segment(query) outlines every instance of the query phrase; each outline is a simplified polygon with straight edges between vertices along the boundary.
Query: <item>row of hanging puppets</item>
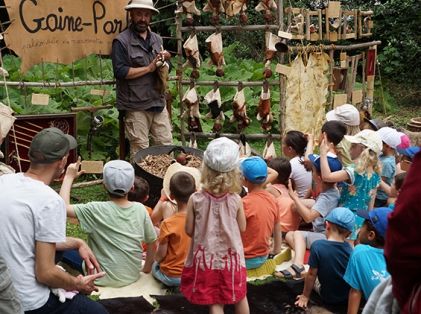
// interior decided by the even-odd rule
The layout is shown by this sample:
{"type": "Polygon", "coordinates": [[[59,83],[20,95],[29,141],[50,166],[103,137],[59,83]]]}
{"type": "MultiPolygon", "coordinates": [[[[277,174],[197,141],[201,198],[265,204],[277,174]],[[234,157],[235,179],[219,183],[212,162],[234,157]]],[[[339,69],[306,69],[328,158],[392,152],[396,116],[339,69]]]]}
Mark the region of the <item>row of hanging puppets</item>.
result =
{"type": "MultiPolygon", "coordinates": [[[[341,6],[341,1],[311,1],[310,8],[298,8],[288,7],[284,8],[284,12],[287,17],[286,39],[292,39],[314,41],[318,41],[322,40],[334,42],[338,40],[359,39],[371,36],[373,27],[373,10],[348,9],[341,6]]],[[[230,18],[239,15],[239,20],[242,25],[247,24],[248,20],[247,15],[247,0],[208,0],[203,8],[203,12],[211,14],[211,23],[214,25],[219,25],[221,15],[225,14],[226,18],[230,18]]],[[[197,7],[194,0],[180,0],[175,13],[185,15],[184,23],[192,27],[195,23],[194,16],[200,16],[201,12],[197,7]]],[[[266,24],[272,23],[277,20],[278,10],[278,6],[276,0],[260,0],[255,10],[262,13],[266,24]]]]}
{"type": "MultiPolygon", "coordinates": [[[[181,119],[186,119],[189,132],[202,132],[201,120],[202,116],[200,112],[200,98],[193,82],[184,95],[182,99],[182,103],[184,107],[184,112],[181,119]]],[[[219,134],[222,130],[225,119],[218,82],[215,82],[213,88],[204,96],[204,100],[209,110],[204,117],[206,119],[213,119],[213,124],[212,131],[219,134]]],[[[242,83],[239,82],[234,98],[232,100],[232,107],[233,113],[230,118],[230,123],[237,124],[237,129],[241,132],[252,122],[247,113],[246,99],[242,83]]],[[[257,108],[257,113],[256,118],[261,124],[263,131],[270,131],[272,127],[273,117],[271,110],[271,95],[268,81],[264,81],[262,87],[257,108]]]]}
{"type": "MultiPolygon", "coordinates": [[[[225,61],[223,51],[223,41],[221,32],[215,32],[206,39],[207,46],[210,54],[210,64],[216,67],[215,75],[219,77],[224,76],[224,69],[225,61]]],[[[183,68],[190,67],[193,69],[190,75],[191,79],[198,79],[200,75],[199,70],[202,58],[201,58],[197,36],[195,33],[191,33],[183,45],[184,50],[187,60],[183,66],[183,68]]],[[[265,65],[263,74],[266,79],[272,77],[271,65],[271,61],[275,56],[277,51],[285,52],[288,48],[280,36],[278,36],[270,32],[265,32],[265,57],[264,61],[265,65]]]]}

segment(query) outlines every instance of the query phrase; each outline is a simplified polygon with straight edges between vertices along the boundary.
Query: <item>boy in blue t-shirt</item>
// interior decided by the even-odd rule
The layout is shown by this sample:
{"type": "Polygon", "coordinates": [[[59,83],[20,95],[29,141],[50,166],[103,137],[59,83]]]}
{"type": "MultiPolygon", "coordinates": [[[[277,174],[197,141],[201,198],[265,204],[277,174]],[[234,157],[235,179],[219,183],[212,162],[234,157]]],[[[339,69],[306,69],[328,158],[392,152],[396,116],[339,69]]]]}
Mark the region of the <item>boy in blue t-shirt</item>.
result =
{"type": "Polygon", "coordinates": [[[343,275],[347,266],[349,258],[352,252],[352,247],[345,239],[351,234],[355,221],[354,215],[349,209],[342,207],[337,207],[328,214],[325,219],[327,240],[318,240],[313,243],[310,250],[309,264],[310,268],[305,280],[304,290],[301,295],[298,295],[295,305],[306,309],[313,288],[320,296],[325,305],[337,306],[346,305],[348,300],[349,286],[343,279],[343,275]]]}
{"type": "Polygon", "coordinates": [[[381,280],[385,279],[390,276],[386,269],[386,263],[383,250],[384,244],[384,239],[386,232],[388,220],[387,218],[392,209],[385,207],[375,208],[371,212],[363,211],[357,211],[357,215],[365,219],[358,235],[358,242],[351,256],[343,279],[351,286],[348,303],[348,314],[357,313],[360,305],[362,294],[364,294],[364,299],[367,301],[371,293],[381,280]]]}

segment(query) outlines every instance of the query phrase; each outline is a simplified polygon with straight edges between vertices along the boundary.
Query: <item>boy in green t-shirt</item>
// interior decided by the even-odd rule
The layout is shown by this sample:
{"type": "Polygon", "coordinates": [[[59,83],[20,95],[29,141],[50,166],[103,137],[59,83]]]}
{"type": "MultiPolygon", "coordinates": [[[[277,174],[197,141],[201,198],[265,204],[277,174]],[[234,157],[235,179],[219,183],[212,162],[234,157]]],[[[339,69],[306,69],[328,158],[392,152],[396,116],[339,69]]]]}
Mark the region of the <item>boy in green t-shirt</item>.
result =
{"type": "Polygon", "coordinates": [[[71,164],[67,169],[60,192],[67,205],[67,217],[74,217],[78,219],[82,230],[88,234],[88,244],[97,258],[102,270],[107,273],[95,283],[100,286],[119,287],[129,285],[139,279],[142,262],[142,247],[140,243],[144,242],[148,244],[146,259],[142,271],[146,273],[150,273],[154,257],[156,236],[155,231],[147,211],[141,203],[128,201],[128,194],[133,188],[135,174],[131,164],[122,160],[114,160],[105,164],[103,172],[104,185],[109,195],[110,200],[103,202],[90,202],[86,204],[70,205],[70,193],[72,182],[84,172],[79,170],[80,159],[75,163],[71,164]]]}

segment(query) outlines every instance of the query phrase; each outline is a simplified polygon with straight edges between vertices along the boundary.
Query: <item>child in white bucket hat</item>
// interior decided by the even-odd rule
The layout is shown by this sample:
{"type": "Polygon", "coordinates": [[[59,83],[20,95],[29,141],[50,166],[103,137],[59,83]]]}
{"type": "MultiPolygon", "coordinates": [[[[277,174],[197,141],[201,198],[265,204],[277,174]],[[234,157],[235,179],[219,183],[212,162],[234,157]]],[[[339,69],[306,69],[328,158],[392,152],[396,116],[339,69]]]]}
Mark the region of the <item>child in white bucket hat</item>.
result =
{"type": "Polygon", "coordinates": [[[245,231],[246,221],[239,192],[241,188],[239,165],[239,145],[224,136],[210,142],[204,154],[201,179],[202,189],[191,196],[187,208],[186,231],[192,239],[190,250],[182,273],[180,290],[189,302],[196,304],[209,305],[210,312],[223,310],[223,304],[235,304],[235,311],[241,313],[249,313],[249,309],[246,294],[246,277],[247,279],[243,246],[240,233],[245,231]],[[227,260],[230,266],[227,268],[227,260]]]}

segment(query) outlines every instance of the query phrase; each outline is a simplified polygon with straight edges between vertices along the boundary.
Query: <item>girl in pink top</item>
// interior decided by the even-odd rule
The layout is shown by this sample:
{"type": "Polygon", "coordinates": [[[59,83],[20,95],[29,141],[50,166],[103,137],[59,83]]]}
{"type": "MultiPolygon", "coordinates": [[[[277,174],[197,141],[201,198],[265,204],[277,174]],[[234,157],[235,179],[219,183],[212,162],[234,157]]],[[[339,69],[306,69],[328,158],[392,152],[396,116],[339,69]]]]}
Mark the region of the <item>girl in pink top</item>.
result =
{"type": "Polygon", "coordinates": [[[288,188],[288,182],[291,172],[291,165],[287,158],[282,157],[278,157],[270,160],[267,166],[275,170],[278,174],[276,180],[270,185],[265,189],[275,197],[278,206],[279,214],[279,222],[281,227],[281,231],[285,233],[289,231],[297,231],[301,221],[301,217],[298,213],[295,208],[295,203],[289,195],[288,188]]]}
{"type": "Polygon", "coordinates": [[[244,253],[240,233],[246,230],[246,221],[240,197],[237,193],[241,190],[240,172],[238,167],[239,151],[239,145],[225,137],[221,137],[210,142],[204,154],[202,169],[202,190],[195,193],[190,197],[187,207],[186,232],[192,239],[189,253],[182,273],[180,290],[190,303],[210,305],[210,313],[223,313],[225,304],[235,304],[236,313],[250,313],[246,293],[246,271],[244,253]]]}

